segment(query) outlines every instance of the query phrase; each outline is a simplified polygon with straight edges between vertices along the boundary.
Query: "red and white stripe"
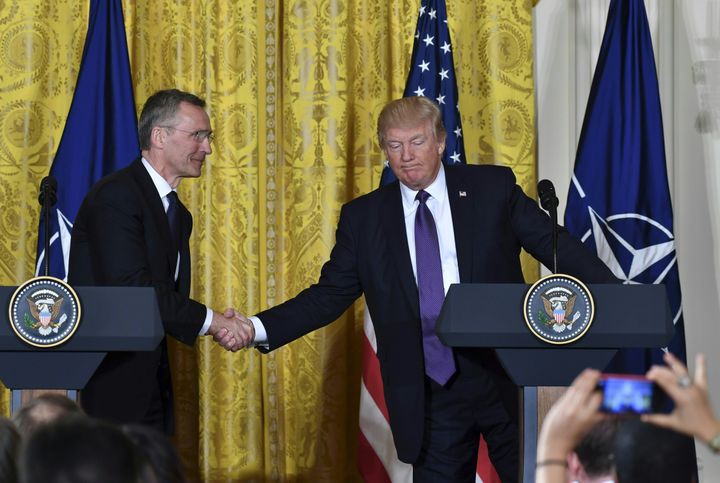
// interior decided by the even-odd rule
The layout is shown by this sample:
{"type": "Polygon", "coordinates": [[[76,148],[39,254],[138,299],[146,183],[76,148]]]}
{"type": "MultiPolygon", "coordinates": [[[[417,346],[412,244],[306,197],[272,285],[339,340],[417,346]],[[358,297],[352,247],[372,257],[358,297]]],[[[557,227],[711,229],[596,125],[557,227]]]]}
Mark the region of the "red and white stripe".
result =
{"type": "MultiPolygon", "coordinates": [[[[390,430],[388,413],[384,397],[383,388],[378,359],[376,355],[377,349],[376,337],[369,313],[365,307],[363,347],[363,365],[361,387],[358,444],[358,468],[365,482],[370,483],[412,483],[412,466],[399,461],[390,430]]],[[[489,460],[485,442],[481,438],[476,475],[476,483],[501,483],[489,460]]]]}
{"type": "Polygon", "coordinates": [[[412,481],[412,466],[402,462],[398,459],[389,424],[388,412],[384,398],[383,387],[378,360],[376,355],[377,347],[375,333],[368,310],[365,308],[364,320],[363,357],[362,379],[361,384],[358,444],[358,467],[365,482],[372,483],[384,483],[388,482],[399,483],[412,481]]]}

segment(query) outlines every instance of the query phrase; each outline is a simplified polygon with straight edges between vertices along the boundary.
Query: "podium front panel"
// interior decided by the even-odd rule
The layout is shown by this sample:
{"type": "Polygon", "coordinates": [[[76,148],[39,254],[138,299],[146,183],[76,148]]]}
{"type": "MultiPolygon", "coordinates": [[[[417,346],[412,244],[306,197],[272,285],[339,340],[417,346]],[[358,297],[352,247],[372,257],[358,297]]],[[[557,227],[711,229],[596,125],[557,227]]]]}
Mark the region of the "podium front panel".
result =
{"type": "Polygon", "coordinates": [[[55,347],[38,348],[24,342],[15,333],[8,317],[8,307],[16,287],[0,287],[0,301],[4,308],[0,324],[0,379],[10,389],[82,389],[108,352],[121,351],[151,351],[156,349],[165,336],[157,304],[155,289],[151,287],[73,287],[79,298],[82,309],[82,316],[75,333],[67,342],[55,347]]]}

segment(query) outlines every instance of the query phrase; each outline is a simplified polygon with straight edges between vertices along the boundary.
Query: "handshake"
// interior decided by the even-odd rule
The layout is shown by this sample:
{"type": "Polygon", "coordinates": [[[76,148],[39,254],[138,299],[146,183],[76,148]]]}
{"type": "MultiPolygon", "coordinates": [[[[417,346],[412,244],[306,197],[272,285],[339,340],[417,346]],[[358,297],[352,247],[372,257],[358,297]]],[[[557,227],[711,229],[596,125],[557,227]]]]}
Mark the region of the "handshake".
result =
{"type": "Polygon", "coordinates": [[[255,329],[253,323],[245,316],[232,308],[227,308],[223,314],[213,311],[212,320],[206,334],[212,336],[214,340],[224,348],[229,351],[235,352],[241,349],[249,347],[255,341],[255,329]]]}

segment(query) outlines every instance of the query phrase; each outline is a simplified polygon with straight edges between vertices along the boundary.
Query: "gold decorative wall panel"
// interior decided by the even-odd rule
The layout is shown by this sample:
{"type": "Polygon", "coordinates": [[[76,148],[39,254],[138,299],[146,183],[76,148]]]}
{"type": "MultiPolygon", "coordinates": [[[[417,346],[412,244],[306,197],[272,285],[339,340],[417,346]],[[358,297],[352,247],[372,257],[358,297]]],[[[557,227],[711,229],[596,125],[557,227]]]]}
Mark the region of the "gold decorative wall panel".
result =
{"type": "MultiPolygon", "coordinates": [[[[334,241],[335,226],[341,204],[377,186],[383,158],[375,139],[375,120],[384,103],[403,94],[419,2],[404,0],[179,1],[160,0],[152,2],[127,1],[123,4],[137,108],[157,89],[175,87],[204,96],[217,138],[200,179],[182,181],[179,194],[194,215],[193,254],[193,297],[221,310],[230,305],[250,314],[288,299],[316,279],[334,241]]],[[[207,339],[193,347],[171,345],[178,423],[177,443],[193,481],[356,481],[355,452],[358,410],[362,313],[360,302],[335,323],[265,356],[253,350],[226,354],[207,339]]],[[[86,29],[88,0],[4,0],[0,10],[0,284],[13,285],[32,275],[38,214],[36,186],[49,169],[70,105],[86,29]]],[[[536,192],[531,0],[448,0],[447,6],[455,59],[466,151],[470,162],[511,165],[528,194],[536,192]]],[[[528,280],[537,276],[537,264],[525,264],[528,280]]],[[[7,412],[7,390],[0,405],[7,412]]]]}

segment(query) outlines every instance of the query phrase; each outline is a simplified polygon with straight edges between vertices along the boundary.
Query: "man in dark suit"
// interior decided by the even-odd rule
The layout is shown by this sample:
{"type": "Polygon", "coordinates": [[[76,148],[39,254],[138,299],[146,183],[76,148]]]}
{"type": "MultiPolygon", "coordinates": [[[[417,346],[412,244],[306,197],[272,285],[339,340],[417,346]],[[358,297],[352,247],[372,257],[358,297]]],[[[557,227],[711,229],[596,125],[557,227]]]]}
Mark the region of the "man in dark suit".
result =
{"type": "MultiPolygon", "coordinates": [[[[510,416],[501,396],[512,385],[513,405],[517,406],[517,391],[497,363],[493,351],[462,348],[451,350],[441,344],[434,333],[434,323],[444,296],[451,283],[523,283],[519,254],[521,247],[548,266],[552,260],[552,223],[548,216],[517,186],[511,169],[497,166],[443,166],[441,161],[446,135],[437,106],[425,97],[408,97],[391,102],[383,109],[378,122],[379,142],[398,181],[387,185],[342,206],[336,234],[336,243],[318,281],[292,299],[251,317],[257,333],[255,343],[262,351],[273,350],[337,319],[363,293],[377,334],[377,349],[392,432],[400,460],[413,464],[415,481],[473,482],[480,434],[486,438],[492,460],[504,483],[518,479],[518,441],[515,411],[510,416]],[[428,305],[425,299],[436,292],[439,284],[439,301],[428,305]],[[427,255],[430,246],[435,246],[432,256],[427,255]]],[[[589,282],[617,282],[608,269],[563,229],[559,235],[559,270],[589,282]]]]}
{"type": "MultiPolygon", "coordinates": [[[[68,280],[73,285],[154,287],[165,332],[185,344],[192,345],[198,335],[215,335],[221,328],[226,336],[225,348],[232,349],[251,340],[253,328],[232,315],[232,311],[220,314],[189,298],[190,284],[190,264],[189,239],[192,227],[192,216],[177,198],[176,189],[182,177],[200,177],[206,155],[211,153],[212,132],[204,101],[192,94],[176,90],[158,91],[147,100],[139,121],[139,140],[143,155],[127,167],[103,178],[88,193],[77,215],[72,235],[68,280]]],[[[172,435],[174,427],[171,382],[166,343],[164,339],[154,352],[110,353],[81,392],[81,405],[89,415],[124,423],[136,422],[148,424],[172,435]]]]}

